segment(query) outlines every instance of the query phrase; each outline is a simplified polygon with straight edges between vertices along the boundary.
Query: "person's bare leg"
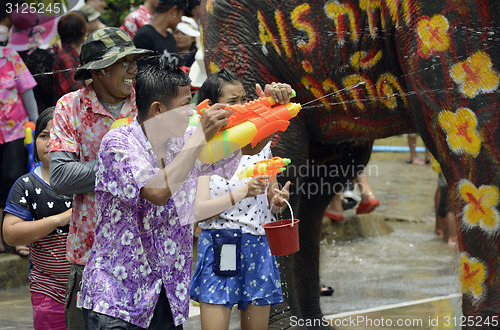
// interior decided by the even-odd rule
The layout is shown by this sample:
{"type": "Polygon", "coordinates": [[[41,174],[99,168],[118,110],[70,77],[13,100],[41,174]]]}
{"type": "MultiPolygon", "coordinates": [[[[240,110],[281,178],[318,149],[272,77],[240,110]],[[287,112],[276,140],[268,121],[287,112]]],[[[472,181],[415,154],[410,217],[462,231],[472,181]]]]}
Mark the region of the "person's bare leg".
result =
{"type": "Polygon", "coordinates": [[[342,201],[340,195],[341,194],[335,194],[328,205],[325,213],[330,217],[334,217],[336,219],[335,220],[343,218],[343,212],[342,201]]]}
{"type": "Polygon", "coordinates": [[[408,163],[409,163],[417,165],[422,165],[425,163],[419,159],[418,160],[418,155],[416,151],[416,146],[417,138],[416,134],[407,134],[408,145],[410,151],[410,155],[408,163]]]}
{"type": "Polygon", "coordinates": [[[359,187],[361,194],[361,202],[365,202],[369,200],[372,200],[377,199],[376,198],[369,184],[368,185],[368,180],[366,175],[364,171],[358,175],[354,180],[359,186],[359,187]]]}
{"type": "Polygon", "coordinates": [[[256,306],[248,304],[246,310],[240,311],[241,323],[241,330],[264,330],[268,328],[268,324],[270,311],[270,305],[264,306],[256,306]]]}
{"type": "Polygon", "coordinates": [[[457,226],[455,217],[454,213],[450,212],[448,212],[444,220],[445,220],[445,225],[447,229],[447,236],[446,241],[449,246],[455,248],[457,247],[457,226]]]}
{"type": "Polygon", "coordinates": [[[210,304],[200,301],[201,328],[205,330],[227,330],[229,327],[231,309],[223,305],[210,304]]]}
{"type": "Polygon", "coordinates": [[[429,165],[432,163],[432,156],[428,149],[426,147],[425,150],[425,163],[429,165]]]}
{"type": "Polygon", "coordinates": [[[379,206],[379,202],[376,198],[369,184],[368,185],[368,180],[366,175],[364,171],[358,175],[355,179],[356,182],[360,191],[361,196],[361,200],[356,210],[356,214],[367,214],[371,213],[379,206]]]}
{"type": "Polygon", "coordinates": [[[443,236],[444,218],[438,215],[439,203],[440,203],[441,195],[441,191],[438,183],[438,186],[436,190],[434,198],[435,208],[435,228],[434,230],[436,235],[441,236],[443,236]]]}

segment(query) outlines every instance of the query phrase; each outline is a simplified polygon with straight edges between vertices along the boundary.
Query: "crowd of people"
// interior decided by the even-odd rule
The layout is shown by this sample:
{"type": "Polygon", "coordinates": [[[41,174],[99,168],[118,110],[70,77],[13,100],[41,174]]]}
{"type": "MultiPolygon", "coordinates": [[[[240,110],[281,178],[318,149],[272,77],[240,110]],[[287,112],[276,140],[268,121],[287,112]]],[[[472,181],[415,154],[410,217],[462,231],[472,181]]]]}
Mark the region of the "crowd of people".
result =
{"type": "MultiPolygon", "coordinates": [[[[8,12],[0,6],[0,120],[0,212],[3,218],[0,252],[4,252],[3,238],[21,256],[29,256],[31,264],[29,279],[35,329],[99,329],[111,326],[123,328],[179,329],[187,319],[190,298],[200,303],[202,328],[228,329],[232,305],[237,305],[241,312],[242,328],[267,329],[270,307],[283,301],[278,265],[271,253],[262,225],[275,219],[275,214],[282,212],[289,197],[290,182],[279,189],[276,179],[265,176],[241,179],[234,174],[237,169],[272,157],[269,136],[253,148],[244,148],[208,166],[196,161],[203,145],[228,123],[227,105],[247,103],[247,92],[235,73],[223,69],[209,76],[192,80],[188,76],[191,66],[203,75],[198,23],[199,0],[148,0],[125,18],[121,28],[107,26],[101,15],[106,5],[105,0],[88,0],[85,5],[60,17],[31,13],[8,12]],[[33,171],[27,171],[26,128],[28,121],[34,122],[33,155],[37,165],[33,171]],[[190,125],[192,100],[209,100],[210,107],[204,111],[197,125],[190,125]],[[192,224],[201,222],[196,268],[192,277],[192,224]],[[114,121],[131,118],[128,124],[111,129],[114,121]]],[[[255,89],[259,97],[272,97],[277,103],[287,103],[292,96],[291,85],[274,82],[255,89]]],[[[364,187],[357,214],[370,213],[379,205],[364,176],[355,180],[364,187]]],[[[335,220],[343,219],[340,200],[334,198],[325,215],[335,220]]]]}

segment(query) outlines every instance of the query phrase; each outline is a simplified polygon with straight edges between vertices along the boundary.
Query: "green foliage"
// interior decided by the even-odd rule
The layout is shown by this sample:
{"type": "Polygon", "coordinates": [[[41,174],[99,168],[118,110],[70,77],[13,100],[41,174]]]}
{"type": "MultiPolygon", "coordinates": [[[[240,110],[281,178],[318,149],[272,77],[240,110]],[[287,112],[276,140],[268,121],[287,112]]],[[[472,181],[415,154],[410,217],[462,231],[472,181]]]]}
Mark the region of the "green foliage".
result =
{"type": "Polygon", "coordinates": [[[109,26],[120,27],[122,24],[124,19],[130,12],[131,7],[133,6],[137,8],[144,2],[141,0],[107,0],[107,7],[101,15],[107,22],[109,26]]]}

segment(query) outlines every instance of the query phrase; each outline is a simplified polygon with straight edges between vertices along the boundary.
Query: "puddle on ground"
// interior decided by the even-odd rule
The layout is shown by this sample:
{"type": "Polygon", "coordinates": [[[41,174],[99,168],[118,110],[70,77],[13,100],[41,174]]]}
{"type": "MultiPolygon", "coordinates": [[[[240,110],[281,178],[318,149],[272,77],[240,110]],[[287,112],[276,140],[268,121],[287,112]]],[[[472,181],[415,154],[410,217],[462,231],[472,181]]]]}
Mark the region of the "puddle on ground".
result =
{"type": "Polygon", "coordinates": [[[333,297],[321,297],[322,312],[327,315],[422,299],[459,293],[456,252],[433,233],[434,224],[427,222],[416,223],[404,222],[388,222],[395,231],[387,235],[331,244],[321,244],[320,273],[321,282],[334,288],[335,292],[333,297]]]}

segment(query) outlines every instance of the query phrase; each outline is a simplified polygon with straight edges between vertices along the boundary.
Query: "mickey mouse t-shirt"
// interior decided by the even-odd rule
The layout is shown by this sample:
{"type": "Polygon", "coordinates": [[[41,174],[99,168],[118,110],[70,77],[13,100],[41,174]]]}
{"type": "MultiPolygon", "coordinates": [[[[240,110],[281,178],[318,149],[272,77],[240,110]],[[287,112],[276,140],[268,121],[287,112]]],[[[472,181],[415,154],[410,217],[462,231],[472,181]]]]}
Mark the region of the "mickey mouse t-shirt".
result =
{"type": "MultiPolygon", "coordinates": [[[[30,291],[47,295],[64,305],[65,290],[70,268],[70,264],[66,256],[66,242],[68,234],[68,225],[62,227],[58,227],[55,231],[30,245],[30,260],[31,264],[29,277],[30,283],[30,291]]],[[[13,186],[10,192],[4,213],[10,213],[27,221],[38,220],[67,211],[72,207],[72,196],[65,196],[54,193],[50,187],[41,177],[41,172],[39,167],[33,171],[19,178],[13,186]]]]}

